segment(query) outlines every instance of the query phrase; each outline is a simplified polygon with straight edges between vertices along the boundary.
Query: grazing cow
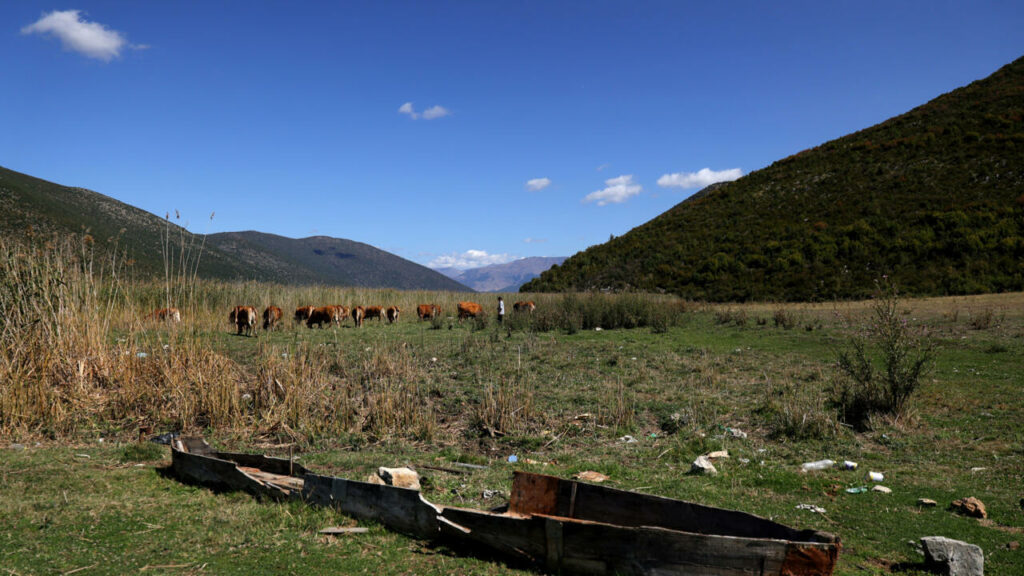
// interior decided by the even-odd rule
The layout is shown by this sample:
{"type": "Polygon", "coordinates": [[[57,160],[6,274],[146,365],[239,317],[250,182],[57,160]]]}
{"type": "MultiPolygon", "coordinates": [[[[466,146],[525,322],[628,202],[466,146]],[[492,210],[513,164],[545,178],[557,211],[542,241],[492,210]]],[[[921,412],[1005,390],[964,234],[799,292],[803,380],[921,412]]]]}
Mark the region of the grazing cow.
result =
{"type": "Polygon", "coordinates": [[[513,310],[516,312],[528,312],[532,313],[536,307],[534,301],[519,301],[513,304],[513,310]]]}
{"type": "Polygon", "coordinates": [[[258,314],[255,307],[249,306],[236,306],[230,314],[229,318],[236,326],[238,335],[242,335],[244,329],[245,335],[254,335],[258,314]]]}
{"type": "Polygon", "coordinates": [[[441,306],[434,304],[422,304],[417,306],[417,314],[420,320],[432,319],[440,316],[441,312],[441,306]]]}
{"type": "Polygon", "coordinates": [[[361,306],[354,306],[351,310],[351,316],[357,328],[362,326],[362,322],[364,318],[365,314],[365,309],[361,306]]]}
{"type": "Polygon", "coordinates": [[[349,318],[350,312],[349,307],[342,305],[335,305],[334,307],[337,311],[337,317],[339,325],[345,319],[349,318]]]}
{"type": "Polygon", "coordinates": [[[483,310],[480,304],[474,302],[470,302],[459,302],[457,306],[458,312],[458,317],[460,321],[467,317],[471,317],[475,318],[482,314],[483,310]]]}
{"type": "Polygon", "coordinates": [[[398,321],[400,313],[400,307],[396,306],[391,306],[386,309],[386,316],[389,323],[393,323],[398,321]]]}
{"type": "Polygon", "coordinates": [[[180,311],[176,308],[168,308],[158,309],[146,316],[146,319],[156,319],[162,321],[167,321],[177,323],[181,321],[180,311]]]}
{"type": "Polygon", "coordinates": [[[369,306],[364,308],[364,319],[369,319],[376,318],[380,321],[382,321],[385,315],[385,309],[381,306],[369,306]]]}
{"type": "Polygon", "coordinates": [[[329,326],[334,325],[340,325],[342,306],[327,305],[326,306],[314,308],[306,322],[308,328],[312,328],[315,323],[321,329],[325,323],[329,326]]]}
{"type": "Polygon", "coordinates": [[[294,322],[297,324],[304,322],[309,319],[310,315],[315,308],[314,306],[301,306],[296,309],[294,315],[294,322]]]}
{"type": "Polygon", "coordinates": [[[282,318],[283,314],[282,310],[279,307],[271,305],[266,308],[263,312],[263,329],[266,330],[274,328],[282,318]]]}

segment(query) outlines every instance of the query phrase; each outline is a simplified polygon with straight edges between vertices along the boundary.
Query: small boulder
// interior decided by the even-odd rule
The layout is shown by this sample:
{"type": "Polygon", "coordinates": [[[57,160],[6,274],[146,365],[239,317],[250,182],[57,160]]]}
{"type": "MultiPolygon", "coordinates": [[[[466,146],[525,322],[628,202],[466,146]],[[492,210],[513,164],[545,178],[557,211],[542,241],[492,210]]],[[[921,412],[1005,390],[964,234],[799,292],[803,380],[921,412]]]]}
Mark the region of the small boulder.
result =
{"type": "Polygon", "coordinates": [[[987,518],[987,512],[982,501],[974,497],[965,498],[953,501],[951,505],[952,509],[957,512],[964,515],[979,518],[987,518]]]}
{"type": "Polygon", "coordinates": [[[690,473],[693,474],[699,474],[716,475],[718,471],[707,457],[702,455],[700,456],[692,463],[690,473]]]}
{"type": "Polygon", "coordinates": [[[964,542],[939,536],[921,537],[921,542],[925,556],[925,564],[930,570],[950,576],[983,576],[984,555],[980,547],[964,542]]]}
{"type": "Polygon", "coordinates": [[[416,490],[420,490],[419,476],[415,471],[407,467],[393,468],[379,467],[376,474],[371,474],[367,481],[371,483],[383,485],[388,485],[416,490]]]}

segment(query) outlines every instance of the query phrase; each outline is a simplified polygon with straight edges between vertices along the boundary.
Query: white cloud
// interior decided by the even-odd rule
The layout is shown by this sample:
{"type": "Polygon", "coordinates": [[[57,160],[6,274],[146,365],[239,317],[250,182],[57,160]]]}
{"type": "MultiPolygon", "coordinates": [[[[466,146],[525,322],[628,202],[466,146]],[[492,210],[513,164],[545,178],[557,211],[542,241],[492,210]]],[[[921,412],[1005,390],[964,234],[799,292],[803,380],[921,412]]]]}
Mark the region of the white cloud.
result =
{"type": "MultiPolygon", "coordinates": [[[[35,33],[54,36],[60,39],[65,49],[75,51],[88,57],[107,61],[120,56],[121,51],[128,43],[121,33],[108,29],[102,24],[81,19],[79,10],[67,10],[65,11],[54,11],[44,15],[36,22],[21,29],[21,33],[26,35],[35,33]]],[[[147,46],[139,46],[141,50],[147,46]]]]}
{"type": "Polygon", "coordinates": [[[452,113],[447,109],[439,105],[436,105],[420,113],[416,112],[412,102],[405,102],[398,110],[399,113],[408,115],[411,119],[415,120],[421,118],[428,120],[439,118],[450,115],[452,113]]]}
{"type": "Polygon", "coordinates": [[[423,112],[422,116],[425,120],[429,120],[439,118],[450,115],[452,113],[444,107],[436,105],[430,108],[429,108],[423,112]]]}
{"type": "Polygon", "coordinates": [[[633,175],[622,175],[615,178],[612,178],[605,181],[606,186],[604,189],[590,193],[582,200],[585,202],[597,202],[598,206],[604,206],[611,203],[621,203],[638,194],[642,191],[642,186],[632,181],[633,175]]]}
{"type": "Polygon", "coordinates": [[[739,168],[730,169],[719,171],[714,171],[708,168],[704,168],[696,172],[688,172],[668,174],[663,175],[658,179],[657,184],[662,187],[697,188],[703,188],[712,184],[720,182],[733,181],[743,176],[743,171],[739,168]]]}
{"type": "Polygon", "coordinates": [[[596,167],[596,171],[600,172],[610,167],[610,164],[606,163],[605,163],[596,167]]]}
{"type": "Polygon", "coordinates": [[[528,237],[523,240],[524,243],[545,243],[549,240],[545,238],[536,238],[528,237]]]}
{"type": "Polygon", "coordinates": [[[542,190],[547,187],[551,185],[551,179],[544,177],[542,178],[535,178],[527,181],[526,186],[527,190],[532,191],[538,191],[542,190]]]}
{"type": "Polygon", "coordinates": [[[412,102],[406,102],[397,110],[401,114],[406,114],[410,116],[414,120],[418,118],[419,114],[415,112],[413,106],[412,102]]]}
{"type": "Polygon", "coordinates": [[[431,268],[445,268],[450,267],[462,270],[497,264],[502,264],[519,259],[518,257],[507,254],[489,254],[487,251],[471,249],[460,254],[456,253],[440,256],[429,262],[427,266],[431,268]]]}

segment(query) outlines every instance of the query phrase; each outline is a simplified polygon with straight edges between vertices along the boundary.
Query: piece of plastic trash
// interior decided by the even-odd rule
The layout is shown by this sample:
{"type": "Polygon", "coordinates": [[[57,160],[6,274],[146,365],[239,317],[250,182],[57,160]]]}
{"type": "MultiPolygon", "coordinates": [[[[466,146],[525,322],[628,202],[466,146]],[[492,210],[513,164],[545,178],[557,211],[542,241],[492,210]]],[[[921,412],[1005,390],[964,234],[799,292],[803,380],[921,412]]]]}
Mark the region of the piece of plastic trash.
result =
{"type": "Polygon", "coordinates": [[[823,508],[815,505],[809,504],[800,504],[795,507],[795,509],[800,510],[807,510],[814,513],[825,514],[826,510],[823,508]]]}
{"type": "Polygon", "coordinates": [[[884,475],[879,472],[869,471],[867,477],[869,481],[876,482],[880,482],[884,481],[884,475]]]}
{"type": "Polygon", "coordinates": [[[510,463],[514,463],[518,462],[518,458],[517,455],[513,454],[508,457],[507,461],[510,463]]]}
{"type": "Polygon", "coordinates": [[[135,355],[139,358],[144,358],[148,357],[148,354],[144,352],[140,352],[135,355]]]}
{"type": "Polygon", "coordinates": [[[801,467],[804,472],[811,471],[823,470],[831,468],[835,463],[833,460],[826,459],[822,460],[804,463],[801,467]]]}
{"type": "Polygon", "coordinates": [[[166,445],[170,445],[173,439],[177,438],[179,436],[179,432],[169,432],[167,433],[150,438],[150,442],[166,445]]]}
{"type": "Polygon", "coordinates": [[[867,492],[868,488],[864,486],[859,487],[852,487],[845,490],[847,493],[854,494],[859,494],[867,492]]]}
{"type": "Polygon", "coordinates": [[[844,470],[856,470],[858,466],[859,465],[855,462],[847,460],[843,461],[842,466],[844,470]]]}

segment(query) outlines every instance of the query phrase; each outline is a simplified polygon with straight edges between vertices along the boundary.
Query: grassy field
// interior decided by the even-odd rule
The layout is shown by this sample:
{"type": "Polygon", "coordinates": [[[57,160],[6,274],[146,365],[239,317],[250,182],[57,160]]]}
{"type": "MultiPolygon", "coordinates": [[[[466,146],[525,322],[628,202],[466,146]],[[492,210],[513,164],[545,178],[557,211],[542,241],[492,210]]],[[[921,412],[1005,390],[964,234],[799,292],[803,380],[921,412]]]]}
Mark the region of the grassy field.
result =
{"type": "Polygon", "coordinates": [[[504,503],[516,467],[569,477],[587,469],[607,474],[611,486],[748,511],[797,527],[832,531],[844,540],[838,574],[920,570],[919,537],[937,534],[978,544],[985,552],[986,574],[1024,573],[1024,553],[1010,544],[1024,539],[1024,374],[1024,294],[901,301],[899,313],[912,325],[924,327],[936,348],[934,365],[901,418],[877,416],[860,432],[839,422],[832,401],[839,378],[835,357],[870,318],[871,303],[709,306],[650,296],[534,296],[539,308],[531,319],[419,322],[412,312],[416,303],[439,302],[449,313],[460,298],[474,298],[490,309],[496,296],[289,288],[280,286],[197,284],[180,326],[139,320],[161,298],[159,286],[124,284],[117,290],[68,283],[67,307],[77,302],[100,312],[73,309],[45,352],[35,323],[15,333],[16,316],[5,325],[0,435],[0,574],[118,574],[132,572],[185,574],[434,573],[495,574],[524,570],[497,560],[468,557],[371,526],[367,534],[339,537],[319,536],[319,528],[356,523],[331,511],[255,500],[243,494],[220,494],[182,484],[168,473],[168,450],[137,437],[173,430],[204,434],[218,447],[283,455],[293,450],[301,462],[317,471],[361,480],[379,466],[418,465],[429,501],[487,508],[504,503]],[[233,304],[273,302],[289,311],[299,304],[399,304],[405,312],[399,323],[311,330],[290,324],[252,338],[234,335],[226,315],[233,304]],[[688,475],[693,458],[718,448],[730,451],[717,476],[688,475]],[[989,510],[987,521],[960,516],[947,509],[953,498],[979,497],[989,510]],[[857,461],[859,470],[800,473],[800,463],[825,458],[857,461]],[[865,485],[865,471],[882,471],[892,494],[845,492],[865,485]],[[427,469],[459,461],[488,465],[487,469],[460,475],[427,469]],[[599,318],[637,327],[596,329],[599,318]],[[800,503],[821,506],[824,515],[795,509],[800,503]],[[936,509],[916,506],[922,496],[940,502],[936,509]]]}

